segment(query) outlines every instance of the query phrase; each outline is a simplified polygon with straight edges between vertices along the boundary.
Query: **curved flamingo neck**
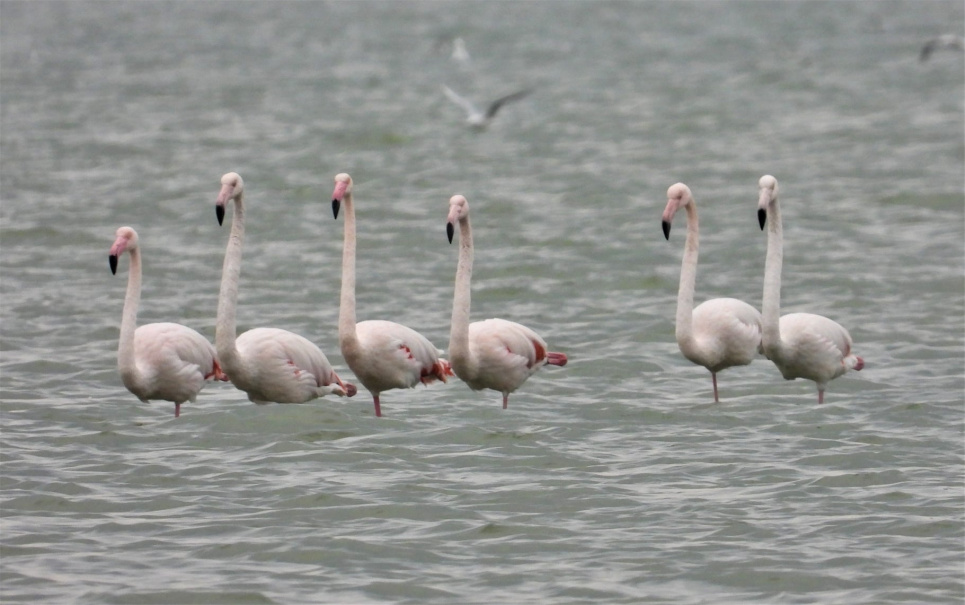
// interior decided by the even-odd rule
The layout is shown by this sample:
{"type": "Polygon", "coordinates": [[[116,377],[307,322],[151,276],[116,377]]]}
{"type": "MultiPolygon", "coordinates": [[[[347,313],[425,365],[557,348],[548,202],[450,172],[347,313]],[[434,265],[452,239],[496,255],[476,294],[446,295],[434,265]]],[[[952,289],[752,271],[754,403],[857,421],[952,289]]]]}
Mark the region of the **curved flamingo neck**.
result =
{"type": "Polygon", "coordinates": [[[675,336],[681,348],[687,348],[693,346],[693,306],[699,249],[699,223],[695,202],[690,202],[685,206],[687,221],[687,234],[684,253],[681,268],[675,324],[675,336]]]}
{"type": "Polygon", "coordinates": [[[466,372],[472,365],[471,351],[469,344],[469,324],[471,300],[471,283],[474,249],[470,223],[468,216],[459,220],[460,237],[459,246],[459,255],[456,275],[451,322],[450,340],[448,353],[450,362],[457,372],[466,372]]]}
{"type": "Polygon", "coordinates": [[[142,274],[141,259],[139,249],[135,247],[128,252],[130,258],[128,280],[120,330],[118,349],[118,368],[125,386],[129,386],[140,381],[141,376],[136,364],[135,351],[135,333],[137,326],[137,316],[141,293],[142,274]]]}
{"type": "Polygon", "coordinates": [[[356,221],[352,193],[348,190],[341,201],[344,208],[344,232],[339,320],[339,344],[343,356],[348,357],[354,354],[358,346],[356,327],[356,221]]]}
{"type": "Polygon", "coordinates": [[[224,260],[217,314],[216,333],[216,348],[221,363],[228,374],[232,376],[240,370],[241,363],[236,346],[236,313],[245,227],[245,211],[242,193],[234,198],[234,214],[224,260]]]}
{"type": "Polygon", "coordinates": [[[783,234],[781,213],[776,197],[767,207],[767,247],[763,295],[762,300],[762,345],[767,356],[772,359],[780,352],[782,346],[780,330],[781,279],[783,259],[783,234]]]}

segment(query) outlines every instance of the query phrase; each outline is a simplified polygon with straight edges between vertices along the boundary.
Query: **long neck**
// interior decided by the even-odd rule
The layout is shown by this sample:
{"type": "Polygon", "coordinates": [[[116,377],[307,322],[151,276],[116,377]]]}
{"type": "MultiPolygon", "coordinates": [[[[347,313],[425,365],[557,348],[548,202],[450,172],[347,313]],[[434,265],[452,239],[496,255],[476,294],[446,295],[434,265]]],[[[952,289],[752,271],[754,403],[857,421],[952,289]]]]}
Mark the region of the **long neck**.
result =
{"type": "Polygon", "coordinates": [[[225,254],[217,313],[216,334],[216,347],[221,363],[229,372],[238,363],[238,355],[236,347],[236,312],[245,226],[244,224],[245,212],[242,195],[235,197],[235,206],[231,230],[225,254]]]}
{"type": "Polygon", "coordinates": [[[779,204],[775,198],[767,210],[767,225],[768,229],[764,284],[762,303],[762,311],[763,325],[762,338],[765,351],[780,349],[781,341],[779,325],[780,315],[781,280],[783,257],[783,239],[782,222],[779,204]]]}
{"type": "Polygon", "coordinates": [[[469,323],[471,299],[471,281],[474,251],[471,228],[468,217],[459,221],[460,236],[459,247],[459,255],[456,275],[451,322],[450,340],[448,353],[451,363],[459,369],[470,363],[469,330],[469,323]]]}
{"type": "Polygon", "coordinates": [[[693,303],[698,259],[699,243],[699,227],[697,211],[694,203],[690,203],[685,206],[687,221],[687,234],[681,270],[678,294],[675,335],[678,342],[682,347],[687,345],[693,340],[693,303]]]}
{"type": "Polygon", "coordinates": [[[139,374],[135,359],[135,350],[134,339],[137,321],[137,315],[141,293],[142,271],[140,254],[139,249],[135,248],[129,251],[130,260],[128,280],[120,330],[118,349],[118,369],[126,386],[131,381],[136,382],[139,378],[139,374]]]}
{"type": "Polygon", "coordinates": [[[342,204],[344,208],[344,235],[342,265],[342,278],[340,300],[339,325],[339,338],[340,348],[344,356],[352,355],[358,345],[356,326],[356,221],[352,194],[349,190],[344,196],[342,204]]]}

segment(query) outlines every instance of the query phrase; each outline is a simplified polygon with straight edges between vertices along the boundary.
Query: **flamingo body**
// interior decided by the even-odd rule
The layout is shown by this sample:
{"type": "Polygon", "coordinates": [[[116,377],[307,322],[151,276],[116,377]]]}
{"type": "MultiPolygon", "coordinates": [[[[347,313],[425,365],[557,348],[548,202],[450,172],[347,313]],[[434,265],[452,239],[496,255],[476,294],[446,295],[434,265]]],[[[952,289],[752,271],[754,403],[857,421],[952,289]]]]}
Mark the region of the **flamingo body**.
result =
{"type": "Polygon", "coordinates": [[[411,328],[394,322],[382,320],[367,320],[356,324],[356,335],[358,342],[358,351],[351,355],[352,360],[347,362],[361,383],[373,394],[396,388],[411,388],[421,384],[426,384],[438,379],[445,380],[447,366],[439,358],[440,352],[423,336],[411,328]]]}
{"type": "Polygon", "coordinates": [[[246,392],[250,401],[259,404],[274,403],[304,403],[325,395],[352,396],[356,393],[355,385],[341,382],[322,350],[302,336],[284,330],[272,328],[257,328],[249,330],[240,336],[236,335],[236,309],[244,229],[245,206],[243,202],[244,182],[237,173],[227,173],[222,178],[222,187],[216,203],[216,213],[220,224],[224,216],[226,203],[234,201],[235,212],[225,256],[219,300],[216,339],[216,346],[230,380],[239,389],[246,392]]]}
{"type": "Polygon", "coordinates": [[[460,247],[453,306],[449,353],[454,373],[473,390],[491,389],[503,393],[503,407],[507,409],[509,394],[515,391],[544,365],[564,366],[567,362],[566,354],[548,351],[546,342],[535,331],[521,324],[497,318],[469,323],[473,253],[473,244],[468,202],[463,195],[455,195],[450,200],[447,231],[451,243],[455,223],[460,227],[460,247]]]}
{"type": "Polygon", "coordinates": [[[791,313],[781,317],[779,323],[781,339],[781,347],[775,347],[769,340],[764,353],[778,367],[784,378],[790,380],[801,378],[815,381],[821,389],[830,381],[844,374],[850,369],[860,370],[863,366],[863,360],[851,353],[853,342],[849,332],[836,322],[823,316],[807,313],[791,313]]]}
{"type": "Polygon", "coordinates": [[[764,355],[777,366],[785,379],[803,378],[814,381],[817,385],[819,405],[824,402],[824,392],[829,382],[851,370],[860,371],[864,366],[864,360],[852,352],[853,343],[849,332],[838,323],[823,316],[807,313],[794,313],[780,317],[781,276],[783,259],[783,232],[778,196],[778,182],[772,175],[764,175],[759,182],[758,216],[761,228],[768,226],[763,301],[762,307],[764,322],[762,344],[764,355]]]}
{"type": "Polygon", "coordinates": [[[342,172],[336,176],[332,204],[336,220],[341,206],[345,206],[342,279],[339,324],[339,340],[341,352],[347,364],[364,387],[372,394],[376,417],[381,417],[380,394],[387,390],[413,387],[439,380],[445,382],[452,372],[447,360],[440,358],[441,352],[426,338],[414,330],[398,323],[381,320],[356,321],[355,283],[356,225],[351,176],[342,172]]]}
{"type": "Polygon", "coordinates": [[[715,403],[719,401],[717,373],[730,367],[750,364],[760,351],[762,334],[762,314],[745,302],[732,298],[719,298],[706,301],[694,308],[693,304],[699,248],[699,226],[696,205],[689,187],[680,182],[667,189],[668,202],[663,214],[662,224],[665,237],[669,239],[672,221],[677,211],[683,209],[687,216],[687,235],[681,271],[676,317],[675,336],[679,347],[686,359],[711,371],[715,403]]]}
{"type": "Polygon", "coordinates": [[[748,365],[760,354],[761,314],[749,304],[734,298],[716,298],[701,303],[692,311],[693,331],[693,346],[681,345],[681,351],[687,359],[716,373],[730,367],[748,365]]]}
{"type": "Polygon", "coordinates": [[[179,417],[181,404],[187,401],[194,402],[207,379],[227,380],[220,367],[215,347],[196,331],[180,324],[165,322],[148,324],[135,328],[141,288],[141,263],[137,232],[129,227],[121,227],[117,232],[109,257],[112,272],[116,271],[118,258],[126,251],[130,257],[130,267],[118,349],[118,366],[122,381],[126,388],[141,401],[162,400],[175,402],[175,417],[179,417]]]}
{"type": "Polygon", "coordinates": [[[239,362],[245,366],[241,371],[234,372],[232,380],[236,387],[246,392],[250,401],[259,404],[271,403],[302,403],[331,394],[350,396],[355,395],[355,387],[349,383],[342,383],[327,359],[318,347],[300,335],[285,330],[273,328],[256,328],[244,332],[236,340],[239,362]]]}

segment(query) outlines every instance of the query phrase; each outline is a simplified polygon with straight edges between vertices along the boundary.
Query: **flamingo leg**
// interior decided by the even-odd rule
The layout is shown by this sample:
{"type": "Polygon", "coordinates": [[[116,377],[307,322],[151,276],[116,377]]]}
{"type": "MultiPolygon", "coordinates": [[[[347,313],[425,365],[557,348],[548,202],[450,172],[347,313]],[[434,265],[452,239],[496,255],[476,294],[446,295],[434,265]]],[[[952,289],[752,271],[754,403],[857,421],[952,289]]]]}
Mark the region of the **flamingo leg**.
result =
{"type": "Polygon", "coordinates": [[[824,390],[822,389],[818,389],[818,404],[823,404],[824,400],[824,390]]]}
{"type": "Polygon", "coordinates": [[[175,405],[175,418],[178,418],[180,414],[180,408],[181,404],[176,402],[175,405]]]}
{"type": "Polygon", "coordinates": [[[719,404],[718,388],[716,374],[715,372],[712,372],[712,377],[714,397],[714,402],[719,404]]]}
{"type": "Polygon", "coordinates": [[[375,394],[373,397],[375,413],[376,417],[380,417],[382,416],[381,412],[379,395],[375,394]]]}
{"type": "Polygon", "coordinates": [[[503,393],[503,409],[507,409],[508,407],[508,393],[503,393]]]}

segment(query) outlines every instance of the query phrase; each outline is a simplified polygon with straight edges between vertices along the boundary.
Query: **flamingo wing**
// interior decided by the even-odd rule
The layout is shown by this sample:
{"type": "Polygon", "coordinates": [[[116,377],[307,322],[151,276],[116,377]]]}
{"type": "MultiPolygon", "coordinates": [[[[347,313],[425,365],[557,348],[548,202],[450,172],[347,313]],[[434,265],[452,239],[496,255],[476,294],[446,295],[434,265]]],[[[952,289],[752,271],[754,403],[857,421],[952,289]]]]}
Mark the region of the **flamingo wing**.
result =
{"type": "Polygon", "coordinates": [[[270,328],[255,328],[244,333],[238,337],[236,346],[241,356],[247,360],[249,367],[256,368],[258,376],[258,391],[265,395],[264,400],[282,403],[298,403],[308,401],[319,396],[319,388],[333,383],[334,372],[326,357],[318,347],[302,336],[285,330],[270,328]]]}
{"type": "Polygon", "coordinates": [[[710,341],[720,359],[711,365],[716,366],[722,364],[726,367],[749,364],[761,349],[762,328],[763,320],[760,312],[745,302],[732,298],[719,298],[706,301],[695,308],[693,312],[694,332],[701,340],[710,341]]]}
{"type": "Polygon", "coordinates": [[[135,359],[139,369],[150,385],[148,392],[141,394],[143,400],[160,399],[178,402],[193,401],[203,386],[206,378],[214,376],[217,365],[217,356],[213,345],[196,331],[180,324],[163,322],[140,326],[135,332],[135,359]]]}
{"type": "Polygon", "coordinates": [[[844,359],[851,355],[852,339],[848,331],[839,324],[823,316],[807,313],[793,313],[780,317],[780,331],[785,350],[794,350],[794,358],[789,364],[789,370],[798,376],[816,381],[820,384],[842,375],[847,369],[844,359]]]}
{"type": "Polygon", "coordinates": [[[381,320],[368,320],[357,324],[356,329],[360,345],[366,351],[352,369],[369,391],[380,391],[396,388],[410,388],[422,382],[427,382],[437,378],[445,380],[439,371],[440,361],[439,356],[440,352],[423,336],[414,330],[398,323],[381,320]]]}

